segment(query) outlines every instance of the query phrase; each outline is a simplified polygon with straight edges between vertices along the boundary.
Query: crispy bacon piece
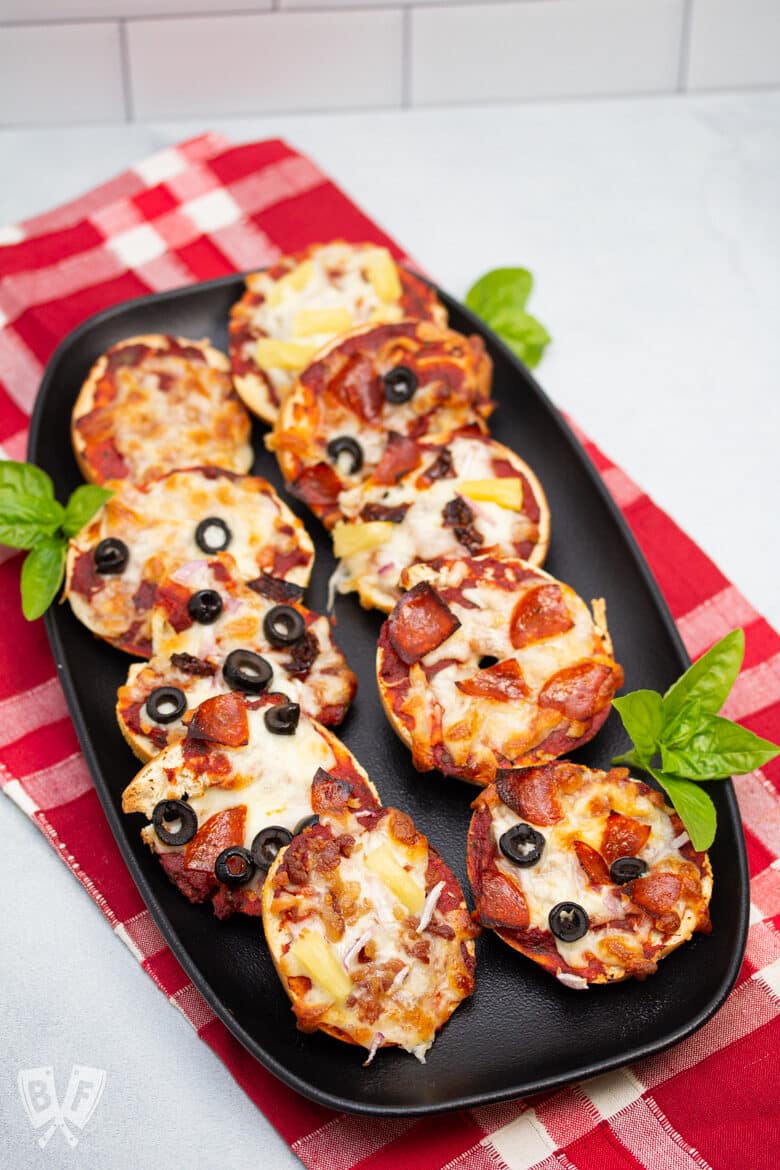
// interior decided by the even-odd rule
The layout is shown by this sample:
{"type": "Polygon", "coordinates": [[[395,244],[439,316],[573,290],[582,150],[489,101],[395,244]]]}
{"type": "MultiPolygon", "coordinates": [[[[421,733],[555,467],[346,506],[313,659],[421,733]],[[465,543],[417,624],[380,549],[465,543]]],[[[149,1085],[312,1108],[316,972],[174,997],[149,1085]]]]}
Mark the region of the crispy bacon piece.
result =
{"type": "Polygon", "coordinates": [[[205,871],[213,871],[215,860],[223,850],[231,846],[243,844],[245,823],[247,809],[244,804],[232,808],[223,810],[210,817],[199,829],[195,836],[186,847],[184,855],[184,868],[205,871]]]}
{"type": "Polygon", "coordinates": [[[386,447],[381,459],[373,474],[373,482],[380,485],[391,485],[396,483],[401,476],[417,467],[420,461],[420,449],[415,441],[394,431],[389,431],[386,447]]]}
{"type": "Polygon", "coordinates": [[[342,484],[333,467],[323,461],[303,468],[297,479],[287,487],[291,493],[304,502],[319,515],[326,517],[335,510],[339,494],[342,489],[342,484]]]}
{"type": "Polygon", "coordinates": [[[245,746],[249,741],[249,725],[247,712],[244,701],[238,693],[230,692],[205,700],[195,711],[187,729],[187,740],[207,740],[211,742],[233,747],[245,746]]]}
{"type": "Polygon", "coordinates": [[[667,916],[679,899],[682,888],[682,881],[677,874],[662,871],[652,873],[637,879],[626,888],[635,904],[654,916],[667,916]]]}
{"type": "Polygon", "coordinates": [[[588,661],[584,661],[560,671],[549,678],[540,692],[538,701],[539,707],[556,709],[571,720],[586,721],[609,704],[616,690],[622,684],[622,669],[617,665],[613,668],[604,664],[588,661]]]}
{"type": "Polygon", "coordinates": [[[444,447],[436,458],[421,474],[416,483],[417,488],[427,487],[437,480],[454,477],[456,473],[453,464],[452,450],[448,447],[444,447]]]}
{"type": "Polygon", "coordinates": [[[517,700],[526,697],[529,692],[519,663],[513,659],[507,659],[477,673],[469,679],[456,682],[457,688],[467,695],[503,701],[517,700]]]}
{"type": "Polygon", "coordinates": [[[360,520],[367,522],[378,521],[384,521],[392,523],[401,523],[410,507],[408,503],[392,506],[385,505],[379,502],[373,502],[365,505],[360,513],[360,520]]]}
{"type": "Polygon", "coordinates": [[[191,627],[193,623],[188,611],[188,605],[192,595],[191,591],[181,584],[172,580],[168,580],[157,589],[156,598],[157,605],[164,609],[168,621],[172,628],[178,633],[191,627]]]}
{"type": "Polygon", "coordinates": [[[609,884],[611,880],[608,868],[602,856],[591,846],[580,840],[574,840],[573,844],[579,863],[593,885],[602,885],[609,884]]]}
{"type": "Polygon", "coordinates": [[[483,875],[481,895],[479,901],[479,913],[481,921],[485,926],[514,929],[523,929],[529,925],[530,919],[528,906],[522,891],[517,887],[504,874],[494,871],[483,875]]]}
{"type": "Polygon", "coordinates": [[[397,604],[388,621],[388,635],[391,646],[402,661],[409,667],[425,655],[439,646],[459,628],[462,624],[428,582],[420,582],[405,594],[397,604]]]}
{"type": "Polygon", "coordinates": [[[496,787],[501,800],[526,821],[539,825],[551,825],[562,819],[562,813],[557,796],[558,779],[572,769],[573,765],[557,762],[525,769],[508,770],[500,769],[496,777],[496,787]]]}
{"type": "Polygon", "coordinates": [[[209,677],[214,675],[217,669],[216,666],[196,656],[186,653],[174,653],[171,657],[171,664],[184,673],[199,677],[209,677]]]}
{"type": "Polygon", "coordinates": [[[544,638],[548,638],[571,629],[574,624],[565,603],[560,587],[556,584],[549,583],[540,585],[526,592],[515,605],[510,622],[510,639],[513,647],[519,649],[544,638]]]}
{"type": "Polygon", "coordinates": [[[293,583],[282,579],[263,571],[258,577],[247,582],[248,587],[260,595],[280,603],[302,601],[304,594],[304,590],[302,586],[293,583]]]}
{"type": "Polygon", "coordinates": [[[345,808],[352,791],[352,785],[347,782],[332,775],[322,768],[318,768],[312,782],[311,792],[312,808],[315,813],[339,812],[345,808]]]}
{"type": "Polygon", "coordinates": [[[648,840],[650,833],[650,826],[627,816],[611,811],[607,820],[601,844],[601,853],[609,866],[619,857],[637,856],[648,840]]]}

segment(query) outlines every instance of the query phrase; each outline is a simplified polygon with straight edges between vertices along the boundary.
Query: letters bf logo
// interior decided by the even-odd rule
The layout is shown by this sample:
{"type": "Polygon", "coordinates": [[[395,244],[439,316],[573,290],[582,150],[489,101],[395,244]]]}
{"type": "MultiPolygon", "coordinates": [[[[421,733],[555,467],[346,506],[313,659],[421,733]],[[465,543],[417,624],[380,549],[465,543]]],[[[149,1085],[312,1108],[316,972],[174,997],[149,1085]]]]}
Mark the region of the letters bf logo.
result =
{"type": "Polygon", "coordinates": [[[33,1069],[21,1070],[18,1075],[19,1090],[28,1117],[35,1130],[45,1130],[37,1140],[42,1149],[47,1145],[55,1130],[59,1128],[68,1144],[74,1148],[79,1140],[73,1130],[83,1130],[95,1111],[104,1090],[106,1075],[104,1070],[75,1064],[71,1070],[70,1076],[62,1106],[58,1101],[53,1068],[49,1066],[33,1069]]]}

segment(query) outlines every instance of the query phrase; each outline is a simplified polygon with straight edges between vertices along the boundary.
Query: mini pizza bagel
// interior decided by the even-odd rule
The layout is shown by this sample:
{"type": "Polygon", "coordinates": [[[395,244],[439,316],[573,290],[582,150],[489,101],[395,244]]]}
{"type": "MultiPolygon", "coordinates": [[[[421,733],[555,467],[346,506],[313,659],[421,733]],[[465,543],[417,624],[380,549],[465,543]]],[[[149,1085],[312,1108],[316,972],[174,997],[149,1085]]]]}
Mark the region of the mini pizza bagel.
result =
{"type": "Polygon", "coordinates": [[[364,484],[339,496],[339,507],[346,520],[334,527],[334,553],[342,559],[335,579],[339,593],[357,592],[362,605],[389,612],[402,594],[398,584],[402,570],[417,561],[489,553],[519,557],[537,566],[543,562],[549,542],[550,514],[544,492],[532,470],[513,452],[473,427],[446,437],[403,443],[416,450],[416,465],[394,482],[377,474],[364,484]]]}
{"type": "Polygon", "coordinates": [[[562,761],[498,774],[497,781],[478,795],[468,837],[468,867],[479,921],[506,942],[573,989],[653,974],[659,961],[698,931],[708,933],[712,875],[708,855],[695,851],[678,815],[664,803],[662,795],[631,777],[624,767],[605,772],[562,761]]]}
{"type": "Polygon", "coordinates": [[[233,386],[228,358],[205,341],[192,341],[165,335],[151,335],[128,338],[113,347],[94,364],[73,408],[71,435],[76,459],[86,480],[99,484],[115,484],[119,481],[145,482],[178,468],[212,465],[240,474],[248,472],[253,462],[250,419],[233,386]]]}
{"type": "Polygon", "coordinates": [[[602,602],[594,602],[595,619],[581,598],[569,587],[525,561],[487,556],[417,563],[402,573],[401,584],[406,590],[380,631],[376,666],[380,693],[389,722],[412,752],[414,765],[420,772],[434,769],[479,784],[489,783],[499,769],[546,762],[575,749],[593,737],[609,714],[612,698],[624,679],[622,669],[614,660],[602,602]]]}
{"type": "Polygon", "coordinates": [[[338,498],[341,492],[361,485],[373,476],[392,484],[415,464],[417,440],[473,424],[484,430],[493,405],[489,397],[492,366],[480,336],[467,337],[427,321],[403,321],[396,324],[365,327],[335,341],[306,368],[286,398],[267,446],[275,452],[290,491],[305,502],[329,529],[340,516],[338,498]]]}
{"type": "Polygon", "coordinates": [[[65,593],[77,618],[99,637],[136,656],[147,657],[151,654],[151,611],[158,583],[185,563],[225,550],[235,559],[241,578],[250,582],[263,573],[305,586],[308,582],[314,557],[313,545],[303,526],[264,478],[239,476],[213,467],[173,472],[144,485],[122,484],[68,546],[65,593]]]}
{"type": "Polygon", "coordinates": [[[235,384],[247,407],[265,421],[273,424],[284,396],[319,349],[360,324],[398,321],[403,318],[428,319],[446,326],[447,313],[430,286],[396,264],[387,248],[371,244],[358,244],[336,241],[325,244],[316,244],[296,254],[281,258],[271,268],[248,275],[245,294],[230,310],[230,355],[235,384]]]}
{"type": "Polygon", "coordinates": [[[406,814],[396,809],[354,810],[345,805],[346,792],[339,785],[319,780],[313,785],[312,806],[319,813],[319,823],[297,835],[271,866],[262,894],[264,931],[273,960],[302,1031],[320,1030],[340,1040],[367,1048],[369,1064],[380,1047],[397,1046],[424,1060],[437,1032],[474,988],[474,927],[456,878],[406,814]]]}
{"type": "Polygon", "coordinates": [[[315,777],[343,789],[348,807],[356,811],[378,809],[380,802],[376,790],[353,755],[329,730],[295,709],[284,694],[270,693],[253,697],[231,692],[210,697],[190,714],[185,740],[170,746],[145,765],[123,793],[122,806],[124,813],[142,813],[150,823],[141,830],[142,839],[157,856],[167,876],[192,903],[211,902],[217,918],[225,918],[236,912],[257,916],[261,914],[260,889],[275,856],[318,811],[312,804],[315,777]]]}
{"type": "Polygon", "coordinates": [[[231,689],[253,694],[266,690],[284,694],[310,716],[327,725],[340,724],[355,693],[357,682],[341,651],[335,646],[328,620],[301,605],[302,587],[262,574],[249,586],[242,581],[233,558],[222,552],[214,559],[188,563],[159,584],[151,613],[153,657],[148,663],[131,664],[126,684],[118,690],[116,711],[120,729],[136,755],[144,761],[186,735],[185,716],[204,700],[231,689]]]}

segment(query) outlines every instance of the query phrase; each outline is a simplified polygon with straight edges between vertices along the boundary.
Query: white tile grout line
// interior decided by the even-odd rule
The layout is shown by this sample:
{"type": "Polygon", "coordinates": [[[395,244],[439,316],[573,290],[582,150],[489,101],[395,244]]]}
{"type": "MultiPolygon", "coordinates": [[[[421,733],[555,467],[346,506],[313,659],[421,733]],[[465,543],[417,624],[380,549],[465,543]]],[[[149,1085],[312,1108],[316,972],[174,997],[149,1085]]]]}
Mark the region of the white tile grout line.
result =
{"type": "Polygon", "coordinates": [[[677,92],[685,92],[687,88],[691,41],[692,17],[694,0],[683,0],[683,10],[678,67],[677,92]]]}
{"type": "Polygon", "coordinates": [[[125,121],[131,123],[135,121],[135,114],[132,81],[127,35],[127,24],[126,20],[119,20],[120,69],[125,110],[125,121]]]}

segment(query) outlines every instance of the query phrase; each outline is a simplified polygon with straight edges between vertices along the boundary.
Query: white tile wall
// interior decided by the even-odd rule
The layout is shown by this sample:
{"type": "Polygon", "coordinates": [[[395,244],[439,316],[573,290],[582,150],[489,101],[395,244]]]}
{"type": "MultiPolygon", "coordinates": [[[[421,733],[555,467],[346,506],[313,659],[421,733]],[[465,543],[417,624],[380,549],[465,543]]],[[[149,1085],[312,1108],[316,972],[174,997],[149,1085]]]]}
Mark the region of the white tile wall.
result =
{"type": "Polygon", "coordinates": [[[212,13],[219,8],[250,11],[272,7],[272,0],[227,0],[221,3],[217,0],[0,0],[0,21],[67,21],[83,19],[109,19],[179,14],[212,13]]]}
{"type": "Polygon", "coordinates": [[[424,104],[639,92],[667,91],[675,88],[678,76],[684,0],[522,0],[516,3],[487,4],[476,7],[446,6],[412,11],[411,64],[411,95],[413,104],[424,104]]]}
{"type": "Polygon", "coordinates": [[[687,83],[692,90],[780,84],[780,0],[693,0],[687,83]]]}
{"type": "Polygon", "coordinates": [[[7,124],[17,124],[120,121],[126,117],[123,90],[118,26],[111,24],[81,23],[72,25],[0,26],[0,122],[7,124]]]}
{"type": "Polygon", "coordinates": [[[137,118],[166,118],[191,115],[211,116],[273,110],[391,106],[401,104],[402,20],[398,11],[378,10],[369,12],[275,13],[264,15],[131,22],[127,29],[135,111],[137,118]]]}

